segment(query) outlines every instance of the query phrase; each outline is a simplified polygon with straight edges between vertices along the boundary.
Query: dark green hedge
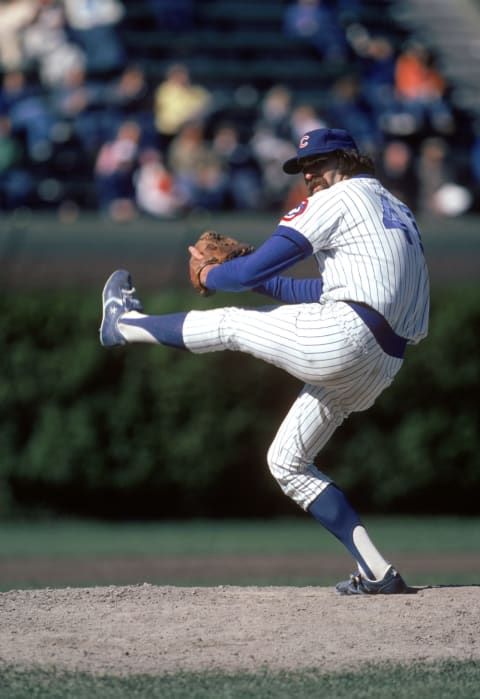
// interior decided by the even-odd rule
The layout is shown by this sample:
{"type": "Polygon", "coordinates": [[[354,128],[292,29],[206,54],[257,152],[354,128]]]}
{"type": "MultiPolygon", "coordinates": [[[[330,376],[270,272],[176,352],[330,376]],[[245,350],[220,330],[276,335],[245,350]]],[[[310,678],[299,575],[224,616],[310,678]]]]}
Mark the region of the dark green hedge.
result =
{"type": "MultiPolygon", "coordinates": [[[[99,294],[38,292],[10,294],[1,298],[2,322],[0,328],[2,371],[0,379],[0,511],[5,515],[24,509],[102,516],[144,517],[273,515],[297,512],[267,472],[265,453],[278,425],[300,386],[280,371],[248,357],[226,353],[197,356],[171,349],[144,345],[106,350],[98,345],[99,294]]],[[[433,300],[430,337],[418,347],[409,349],[404,367],[396,382],[369,412],[351,416],[319,457],[319,466],[345,488],[357,505],[366,511],[476,512],[480,481],[477,404],[479,379],[480,290],[455,288],[437,292],[433,300]]],[[[192,299],[188,293],[180,297],[151,296],[144,300],[150,312],[160,313],[189,307],[192,299]]]]}

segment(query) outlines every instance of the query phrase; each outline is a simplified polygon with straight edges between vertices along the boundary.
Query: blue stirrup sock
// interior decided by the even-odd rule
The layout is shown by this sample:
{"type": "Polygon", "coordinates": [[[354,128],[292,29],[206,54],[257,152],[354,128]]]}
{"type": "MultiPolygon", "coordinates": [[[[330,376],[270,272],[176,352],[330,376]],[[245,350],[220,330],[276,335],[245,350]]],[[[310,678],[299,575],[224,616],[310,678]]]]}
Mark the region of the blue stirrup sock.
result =
{"type": "Polygon", "coordinates": [[[359,517],[348,501],[344,493],[334,484],[330,483],[326,488],[313,502],[308,509],[309,513],[341,542],[353,556],[357,562],[361,572],[368,578],[372,580],[383,578],[389,564],[380,554],[372,543],[359,517]]]}
{"type": "Polygon", "coordinates": [[[183,325],[187,313],[183,312],[156,316],[150,316],[141,314],[135,311],[132,311],[125,314],[119,319],[117,327],[122,336],[129,342],[138,342],[157,343],[181,349],[186,349],[183,337],[183,325]]]}

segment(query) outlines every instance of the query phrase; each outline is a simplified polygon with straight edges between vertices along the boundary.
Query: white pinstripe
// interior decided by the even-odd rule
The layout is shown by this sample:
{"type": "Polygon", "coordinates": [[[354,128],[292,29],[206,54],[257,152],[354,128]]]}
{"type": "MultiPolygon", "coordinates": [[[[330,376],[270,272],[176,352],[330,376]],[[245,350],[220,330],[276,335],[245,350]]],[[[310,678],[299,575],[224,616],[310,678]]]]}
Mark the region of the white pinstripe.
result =
{"type": "Polygon", "coordinates": [[[304,304],[256,309],[245,309],[233,307],[187,313],[183,329],[184,342],[190,351],[199,353],[228,350],[245,352],[285,370],[306,384],[282,424],[268,452],[267,460],[271,471],[285,493],[306,510],[330,481],[313,464],[314,459],[336,429],[350,413],[370,407],[381,392],[389,385],[402,364],[402,360],[384,354],[371,333],[354,311],[345,303],[328,301],[324,303],[304,304]]]}

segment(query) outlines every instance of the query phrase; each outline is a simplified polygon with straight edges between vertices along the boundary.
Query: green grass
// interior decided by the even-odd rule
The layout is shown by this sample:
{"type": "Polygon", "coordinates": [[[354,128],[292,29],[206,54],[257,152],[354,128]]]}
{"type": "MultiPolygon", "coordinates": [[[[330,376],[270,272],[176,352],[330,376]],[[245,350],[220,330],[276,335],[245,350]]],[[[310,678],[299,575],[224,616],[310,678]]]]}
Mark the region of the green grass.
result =
{"type": "MultiPolygon", "coordinates": [[[[54,520],[34,522],[2,522],[0,529],[0,557],[45,556],[126,555],[132,554],[155,555],[180,554],[255,554],[337,552],[343,549],[339,542],[315,522],[307,518],[258,521],[202,521],[139,523],[113,523],[92,521],[54,520]]],[[[375,517],[364,519],[368,529],[377,546],[395,552],[420,552],[436,553],[459,552],[480,552],[480,518],[388,518],[375,517]]]]}
{"type": "Polygon", "coordinates": [[[0,670],[0,696],[4,699],[89,699],[153,699],[157,698],[174,699],[274,699],[312,699],[384,699],[389,696],[395,699],[410,699],[416,696],[425,699],[478,699],[480,683],[480,664],[472,662],[447,662],[431,666],[419,664],[407,667],[397,666],[370,667],[359,672],[349,672],[338,674],[323,674],[318,671],[248,674],[198,673],[183,673],[161,676],[140,675],[123,678],[105,676],[95,677],[84,674],[73,674],[43,671],[21,671],[10,668],[0,670]]]}

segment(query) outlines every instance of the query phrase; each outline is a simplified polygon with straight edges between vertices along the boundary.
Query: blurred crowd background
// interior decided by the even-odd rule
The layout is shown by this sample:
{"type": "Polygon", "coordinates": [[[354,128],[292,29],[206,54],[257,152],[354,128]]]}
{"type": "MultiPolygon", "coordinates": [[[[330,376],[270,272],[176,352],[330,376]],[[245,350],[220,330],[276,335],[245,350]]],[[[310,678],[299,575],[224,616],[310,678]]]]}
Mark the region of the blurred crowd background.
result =
{"type": "Polygon", "coordinates": [[[479,211],[480,143],[475,112],[457,103],[455,86],[447,76],[434,46],[399,20],[398,3],[385,0],[180,0],[0,0],[0,211],[8,212],[21,207],[55,212],[62,221],[72,221],[85,209],[122,223],[143,216],[172,219],[196,210],[278,211],[290,208],[302,193],[302,181],[283,175],[281,166],[305,131],[322,126],[350,129],[361,150],[374,157],[380,179],[418,214],[444,217],[479,211]]]}

